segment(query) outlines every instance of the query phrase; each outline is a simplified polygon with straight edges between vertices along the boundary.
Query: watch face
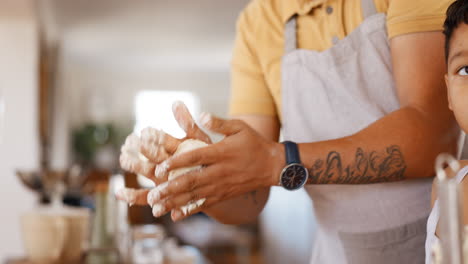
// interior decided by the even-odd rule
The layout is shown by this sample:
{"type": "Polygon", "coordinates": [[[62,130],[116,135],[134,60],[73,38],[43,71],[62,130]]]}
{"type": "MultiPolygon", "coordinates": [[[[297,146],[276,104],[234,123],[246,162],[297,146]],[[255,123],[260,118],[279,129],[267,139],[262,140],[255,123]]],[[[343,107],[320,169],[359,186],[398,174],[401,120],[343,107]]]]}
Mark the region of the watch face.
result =
{"type": "Polygon", "coordinates": [[[289,190],[293,190],[301,188],[305,183],[306,182],[308,177],[308,173],[307,171],[302,165],[298,164],[291,164],[283,170],[281,177],[281,183],[283,187],[289,190]]]}

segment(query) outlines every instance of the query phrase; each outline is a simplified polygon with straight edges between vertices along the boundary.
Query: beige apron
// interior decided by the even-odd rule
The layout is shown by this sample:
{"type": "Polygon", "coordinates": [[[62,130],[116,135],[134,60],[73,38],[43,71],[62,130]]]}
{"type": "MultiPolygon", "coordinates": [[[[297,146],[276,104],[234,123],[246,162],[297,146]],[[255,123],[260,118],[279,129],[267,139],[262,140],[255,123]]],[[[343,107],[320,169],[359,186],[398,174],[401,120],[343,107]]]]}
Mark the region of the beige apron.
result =
{"type": "MultiPolygon", "coordinates": [[[[355,133],[400,107],[392,74],[391,54],[386,29],[386,15],[377,13],[373,0],[362,0],[363,13],[365,20],[355,31],[326,51],[320,52],[296,48],[296,19],[294,16],[285,26],[285,44],[286,52],[282,61],[283,135],[285,140],[291,140],[297,142],[314,142],[344,137],[355,133]]],[[[430,208],[431,179],[424,179],[391,183],[352,185],[308,185],[306,189],[312,199],[318,226],[312,252],[311,263],[330,264],[348,263],[353,264],[380,263],[424,263],[424,247],[426,223],[430,208]]],[[[366,151],[366,145],[361,146],[366,151]]]]}

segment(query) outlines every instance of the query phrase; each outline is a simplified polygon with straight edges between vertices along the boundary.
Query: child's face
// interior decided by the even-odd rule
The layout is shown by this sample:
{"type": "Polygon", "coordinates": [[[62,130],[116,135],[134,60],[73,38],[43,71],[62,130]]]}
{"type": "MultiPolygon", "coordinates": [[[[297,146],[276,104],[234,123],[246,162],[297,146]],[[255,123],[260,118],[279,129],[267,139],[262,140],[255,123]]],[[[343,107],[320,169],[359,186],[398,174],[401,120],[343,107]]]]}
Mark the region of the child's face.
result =
{"type": "Polygon", "coordinates": [[[458,123],[463,130],[468,134],[468,25],[463,23],[455,29],[451,39],[450,48],[448,59],[448,71],[445,78],[448,89],[449,106],[454,113],[458,123]]]}

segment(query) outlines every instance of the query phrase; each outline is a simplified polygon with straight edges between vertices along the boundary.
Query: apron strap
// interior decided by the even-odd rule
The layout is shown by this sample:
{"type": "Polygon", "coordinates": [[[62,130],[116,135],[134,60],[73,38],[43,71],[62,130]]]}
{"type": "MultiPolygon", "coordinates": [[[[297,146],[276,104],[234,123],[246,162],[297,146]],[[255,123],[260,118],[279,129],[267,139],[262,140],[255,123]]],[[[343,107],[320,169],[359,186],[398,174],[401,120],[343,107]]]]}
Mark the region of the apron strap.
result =
{"type": "Polygon", "coordinates": [[[361,0],[361,4],[363,17],[365,19],[373,15],[378,13],[375,5],[374,0],[361,0]]]}
{"type": "Polygon", "coordinates": [[[462,168],[457,174],[455,178],[457,183],[460,184],[465,177],[466,176],[468,175],[468,166],[466,166],[462,168]]]}
{"type": "Polygon", "coordinates": [[[461,144],[461,159],[468,159],[468,135],[464,134],[463,137],[464,137],[461,142],[463,142],[463,144],[461,144]]]}
{"type": "Polygon", "coordinates": [[[284,37],[284,44],[285,52],[286,54],[290,52],[295,50],[297,47],[296,25],[296,21],[297,15],[293,15],[287,22],[285,26],[284,37]]]}

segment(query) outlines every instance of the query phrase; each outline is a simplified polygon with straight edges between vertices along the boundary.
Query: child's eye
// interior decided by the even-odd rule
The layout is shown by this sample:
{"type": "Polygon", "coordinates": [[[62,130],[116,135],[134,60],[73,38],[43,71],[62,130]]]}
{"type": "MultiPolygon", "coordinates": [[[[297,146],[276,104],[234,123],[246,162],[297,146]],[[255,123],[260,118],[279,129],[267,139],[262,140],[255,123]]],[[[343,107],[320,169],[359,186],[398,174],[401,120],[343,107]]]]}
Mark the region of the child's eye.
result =
{"type": "Polygon", "coordinates": [[[457,73],[459,75],[464,76],[468,75],[468,66],[465,66],[461,68],[457,73]]]}

